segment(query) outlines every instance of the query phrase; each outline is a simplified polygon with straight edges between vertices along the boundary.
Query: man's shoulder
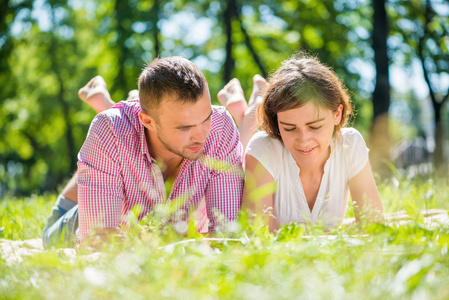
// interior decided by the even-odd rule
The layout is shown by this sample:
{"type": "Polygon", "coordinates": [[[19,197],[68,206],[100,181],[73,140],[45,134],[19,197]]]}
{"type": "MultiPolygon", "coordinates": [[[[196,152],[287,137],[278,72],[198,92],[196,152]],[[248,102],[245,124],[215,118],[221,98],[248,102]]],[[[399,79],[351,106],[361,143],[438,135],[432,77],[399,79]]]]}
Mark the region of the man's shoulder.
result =
{"type": "Polygon", "coordinates": [[[228,114],[226,109],[224,106],[212,105],[212,119],[222,120],[222,119],[226,118],[228,114]]]}
{"type": "Polygon", "coordinates": [[[234,148],[239,142],[239,135],[238,130],[231,116],[224,106],[217,106],[213,105],[211,110],[213,110],[211,118],[211,128],[206,142],[205,149],[205,154],[210,155],[215,155],[219,152],[225,151],[229,148],[234,148]]]}
{"type": "Polygon", "coordinates": [[[211,133],[224,131],[222,130],[226,128],[226,131],[230,131],[237,130],[237,128],[232,117],[224,106],[220,106],[212,105],[211,127],[211,133]]]}
{"type": "Polygon", "coordinates": [[[140,105],[138,100],[132,100],[130,101],[121,101],[117,103],[111,108],[100,113],[95,117],[93,123],[108,123],[108,125],[116,131],[129,130],[131,129],[134,130],[139,126],[139,120],[138,115],[141,110],[140,105]]]}
{"type": "Polygon", "coordinates": [[[235,135],[236,132],[238,132],[237,126],[235,124],[233,119],[230,114],[225,107],[221,106],[212,105],[211,127],[210,132],[210,136],[221,135],[235,135]]]}
{"type": "Polygon", "coordinates": [[[109,109],[105,110],[98,115],[104,115],[110,118],[135,118],[141,110],[139,101],[137,100],[128,100],[126,101],[121,101],[117,103],[109,109]]]}

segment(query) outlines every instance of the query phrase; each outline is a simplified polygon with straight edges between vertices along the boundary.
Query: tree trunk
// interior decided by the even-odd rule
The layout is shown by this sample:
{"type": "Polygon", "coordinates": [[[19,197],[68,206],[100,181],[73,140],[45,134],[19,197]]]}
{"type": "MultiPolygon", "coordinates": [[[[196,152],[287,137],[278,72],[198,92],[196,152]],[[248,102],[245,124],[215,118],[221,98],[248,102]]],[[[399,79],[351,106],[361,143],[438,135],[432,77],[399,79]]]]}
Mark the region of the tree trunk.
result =
{"type": "Polygon", "coordinates": [[[159,17],[160,6],[159,5],[159,0],[154,0],[151,17],[152,17],[153,27],[153,31],[154,47],[155,57],[159,57],[160,52],[159,31],[157,23],[158,23],[159,17]]]}
{"type": "Polygon", "coordinates": [[[443,141],[443,129],[442,122],[440,121],[436,121],[435,119],[435,130],[434,134],[435,146],[433,157],[433,165],[435,170],[445,169],[444,168],[446,165],[444,156],[443,141]]]}
{"type": "Polygon", "coordinates": [[[60,89],[59,93],[59,97],[62,106],[62,110],[66,124],[66,132],[65,137],[68,150],[68,155],[70,163],[70,170],[76,170],[77,166],[77,157],[75,149],[75,144],[73,134],[73,125],[71,124],[70,109],[68,104],[65,98],[65,92],[64,83],[62,78],[59,73],[59,70],[55,70],[59,83],[60,89]]]}
{"type": "Polygon", "coordinates": [[[387,39],[388,35],[387,16],[385,8],[385,0],[373,0],[373,7],[374,11],[373,20],[372,46],[375,54],[376,78],[376,82],[375,89],[372,96],[373,110],[373,118],[372,123],[370,144],[371,152],[371,162],[374,170],[383,177],[390,174],[387,164],[385,162],[390,160],[390,146],[389,129],[388,124],[389,120],[388,111],[390,103],[389,65],[389,59],[387,53],[387,39]]]}
{"type": "Polygon", "coordinates": [[[435,95],[431,89],[431,97],[434,110],[434,135],[435,147],[433,155],[433,166],[435,171],[441,171],[445,172],[449,167],[446,161],[446,158],[444,152],[444,131],[443,124],[441,118],[442,103],[446,101],[437,102],[435,95]]]}
{"type": "Polygon", "coordinates": [[[128,81],[125,72],[125,60],[129,56],[129,52],[125,46],[125,41],[130,35],[128,31],[123,24],[126,18],[126,15],[130,8],[128,6],[128,2],[124,0],[116,0],[114,9],[116,20],[117,25],[116,30],[118,36],[115,47],[118,64],[117,63],[118,68],[116,77],[115,77],[113,86],[116,91],[119,90],[119,94],[114,96],[114,99],[126,99],[126,94],[129,89],[127,86],[128,81]]]}
{"type": "MultiPolygon", "coordinates": [[[[431,38],[432,35],[429,29],[430,24],[434,16],[434,13],[431,9],[429,1],[427,0],[426,3],[424,17],[425,15],[425,21],[423,33],[419,38],[418,45],[418,56],[422,64],[424,78],[429,89],[429,94],[434,112],[434,122],[435,128],[434,135],[435,147],[433,155],[433,166],[435,171],[445,171],[448,167],[445,158],[443,146],[444,130],[441,120],[441,111],[445,103],[449,97],[449,89],[445,96],[440,99],[437,98],[437,94],[434,90],[432,86],[430,75],[431,70],[427,69],[425,61],[426,60],[425,49],[426,39],[431,38]]],[[[447,32],[442,32],[446,33],[447,36],[447,32]]]]}
{"type": "Polygon", "coordinates": [[[224,21],[227,40],[226,45],[226,57],[224,67],[224,85],[231,80],[235,65],[235,61],[232,52],[233,45],[232,38],[232,21],[235,15],[235,9],[236,5],[235,0],[228,0],[226,9],[224,12],[224,21]]]}

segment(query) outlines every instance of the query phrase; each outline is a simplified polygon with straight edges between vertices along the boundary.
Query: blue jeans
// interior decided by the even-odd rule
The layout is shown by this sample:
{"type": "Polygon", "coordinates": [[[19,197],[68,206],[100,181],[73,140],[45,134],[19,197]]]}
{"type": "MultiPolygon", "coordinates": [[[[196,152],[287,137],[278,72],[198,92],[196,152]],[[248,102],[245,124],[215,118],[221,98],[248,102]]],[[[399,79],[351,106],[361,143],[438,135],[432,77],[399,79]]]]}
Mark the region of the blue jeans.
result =
{"type": "Polygon", "coordinates": [[[76,231],[78,228],[78,204],[60,195],[59,196],[54,207],[52,207],[52,211],[43,230],[43,244],[45,248],[56,247],[75,247],[76,243],[76,231]]]}

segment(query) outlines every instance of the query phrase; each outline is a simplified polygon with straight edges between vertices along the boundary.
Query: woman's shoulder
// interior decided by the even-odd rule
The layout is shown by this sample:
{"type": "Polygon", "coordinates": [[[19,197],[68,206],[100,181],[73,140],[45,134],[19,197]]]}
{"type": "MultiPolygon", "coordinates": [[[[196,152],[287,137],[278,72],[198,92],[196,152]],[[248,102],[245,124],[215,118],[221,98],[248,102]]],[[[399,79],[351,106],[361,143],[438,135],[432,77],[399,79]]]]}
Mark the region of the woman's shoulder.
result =
{"type": "Polygon", "coordinates": [[[274,179],[278,177],[280,167],[282,163],[284,155],[284,148],[283,143],[278,140],[271,137],[264,131],[260,131],[253,135],[246,148],[246,153],[258,160],[271,175],[274,179]]]}
{"type": "Polygon", "coordinates": [[[350,127],[346,128],[342,128],[341,131],[341,141],[344,148],[352,147],[357,146],[361,146],[366,147],[366,144],[364,139],[362,135],[359,131],[354,128],[350,127]]]}
{"type": "Polygon", "coordinates": [[[346,163],[348,169],[347,178],[349,179],[356,175],[366,164],[368,160],[368,154],[369,150],[366,145],[365,141],[363,137],[359,131],[353,128],[344,128],[341,130],[342,144],[342,154],[346,163]]]}
{"type": "Polygon", "coordinates": [[[348,127],[346,128],[342,128],[341,130],[341,134],[342,138],[351,140],[352,139],[356,139],[360,138],[364,139],[363,138],[360,132],[356,129],[352,127],[348,127]]]}
{"type": "Polygon", "coordinates": [[[256,133],[255,133],[250,140],[247,146],[246,152],[251,154],[251,152],[265,152],[277,151],[282,148],[283,148],[283,144],[278,140],[271,137],[264,131],[260,131],[256,133]]]}

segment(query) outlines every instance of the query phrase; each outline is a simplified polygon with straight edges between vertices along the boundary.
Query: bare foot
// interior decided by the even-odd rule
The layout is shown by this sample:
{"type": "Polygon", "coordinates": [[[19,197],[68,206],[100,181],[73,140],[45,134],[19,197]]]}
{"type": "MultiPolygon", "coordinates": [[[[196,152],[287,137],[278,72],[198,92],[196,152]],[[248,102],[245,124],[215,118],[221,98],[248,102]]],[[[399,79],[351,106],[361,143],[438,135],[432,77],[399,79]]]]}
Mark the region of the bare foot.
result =
{"type": "Polygon", "coordinates": [[[138,100],[139,98],[139,94],[138,90],[134,89],[134,90],[129,91],[127,100],[138,100]]]}
{"type": "Polygon", "coordinates": [[[78,95],[81,100],[85,102],[95,110],[95,112],[99,113],[113,106],[116,102],[113,102],[107,89],[106,83],[102,77],[98,75],[93,78],[83,87],[79,90],[78,95]]]}
{"type": "Polygon", "coordinates": [[[236,123],[238,127],[244,114],[248,107],[245,99],[243,90],[240,83],[238,79],[234,78],[235,79],[230,80],[217,95],[217,97],[220,103],[225,106],[232,116],[236,123]]]}
{"type": "Polygon", "coordinates": [[[251,110],[255,110],[260,103],[262,103],[263,98],[262,97],[265,91],[265,89],[268,83],[267,82],[261,75],[257,74],[253,77],[253,88],[248,105],[248,109],[247,111],[251,110]]]}
{"type": "Polygon", "coordinates": [[[262,76],[256,74],[253,78],[253,89],[248,105],[248,107],[245,112],[239,126],[240,138],[242,144],[245,148],[251,138],[258,130],[258,125],[256,114],[257,107],[262,103],[263,98],[263,94],[268,83],[262,76]]]}

